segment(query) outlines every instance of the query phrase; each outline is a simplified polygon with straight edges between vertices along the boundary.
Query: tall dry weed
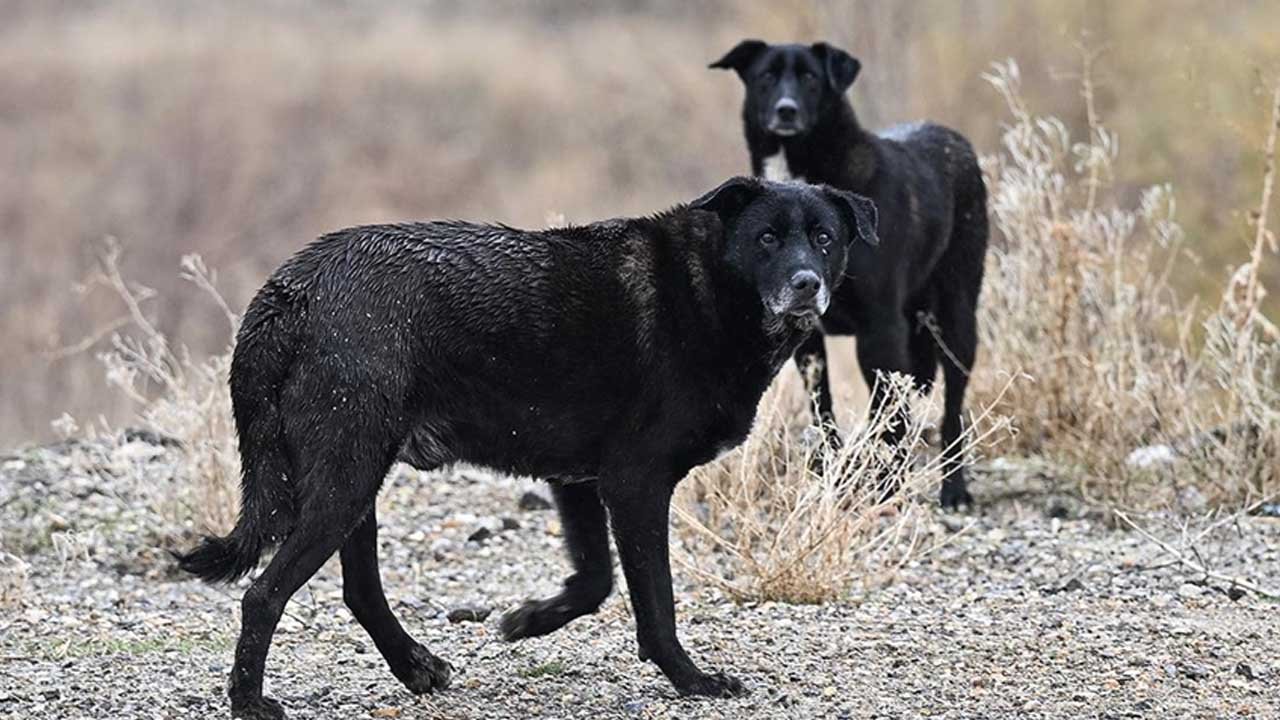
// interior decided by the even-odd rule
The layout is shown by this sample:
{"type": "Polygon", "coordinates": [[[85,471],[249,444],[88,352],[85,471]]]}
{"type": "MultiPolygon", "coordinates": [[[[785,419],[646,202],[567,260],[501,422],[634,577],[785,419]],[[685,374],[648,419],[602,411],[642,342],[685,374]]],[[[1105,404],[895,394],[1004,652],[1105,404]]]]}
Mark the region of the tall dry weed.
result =
{"type": "MultiPolygon", "coordinates": [[[[122,328],[112,334],[109,348],[98,355],[109,383],[142,407],[138,420],[164,442],[176,445],[180,459],[179,481],[168,488],[158,488],[152,503],[157,513],[174,527],[193,519],[201,531],[225,534],[234,526],[239,507],[239,457],[228,384],[231,350],[205,358],[195,357],[186,347],[175,347],[152,322],[144,306],[155,295],[150,289],[128,282],[120,272],[120,245],[109,239],[100,254],[98,270],[89,282],[108,287],[125,305],[122,328]]],[[[209,297],[221,310],[228,325],[228,337],[232,339],[240,321],[216,289],[216,276],[196,254],[183,257],[180,275],[209,297]]],[[[104,433],[109,437],[120,437],[120,433],[104,433]]]]}
{"type": "MultiPolygon", "coordinates": [[[[1004,452],[1047,459],[1057,475],[1078,482],[1086,497],[1124,504],[1164,503],[1193,495],[1209,502],[1249,503],[1276,492],[1280,420],[1276,393],[1280,338],[1261,312],[1262,285],[1258,271],[1275,239],[1264,227],[1273,169],[1266,173],[1254,254],[1235,275],[1223,302],[1208,311],[1177,296],[1170,279],[1188,263],[1188,240],[1175,219],[1176,202],[1170,185],[1149,188],[1135,208],[1122,205],[1108,180],[1115,175],[1120,140],[1097,119],[1087,57],[1083,96],[1089,121],[1089,137],[1077,142],[1058,119],[1035,115],[1022,100],[1019,67],[1010,60],[986,75],[1013,113],[998,153],[987,161],[992,216],[1000,237],[990,253],[980,315],[983,351],[974,380],[974,399],[992,402],[1000,391],[999,412],[1015,417],[1018,431],[1004,452]],[[1004,393],[1010,375],[1023,378],[1004,393]]],[[[1274,156],[1274,126],[1265,150],[1269,163],[1274,156]]]]}

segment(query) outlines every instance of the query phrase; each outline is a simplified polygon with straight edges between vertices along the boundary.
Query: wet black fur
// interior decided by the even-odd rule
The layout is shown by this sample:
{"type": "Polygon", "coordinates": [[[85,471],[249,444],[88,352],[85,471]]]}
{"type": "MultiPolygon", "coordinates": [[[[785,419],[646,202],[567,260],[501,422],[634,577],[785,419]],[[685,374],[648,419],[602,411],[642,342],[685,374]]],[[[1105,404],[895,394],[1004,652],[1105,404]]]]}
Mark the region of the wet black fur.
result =
{"type": "MultiPolygon", "coordinates": [[[[845,189],[871,198],[879,209],[881,246],[855,248],[850,263],[852,281],[843,283],[822,320],[823,334],[857,336],[858,360],[867,384],[874,388],[878,371],[899,371],[913,376],[922,392],[930,389],[940,363],[945,380],[945,403],[942,436],[947,468],[940,501],[946,507],[971,504],[957,441],[962,432],[964,394],[977,349],[976,314],[988,237],[986,191],[978,160],[969,142],[956,131],[930,123],[894,128],[877,135],[862,128],[846,95],[862,65],[844,51],[827,44],[773,46],[758,40],[745,40],[710,67],[735,70],[748,88],[742,114],[754,174],[764,174],[765,159],[782,151],[791,174],[799,179],[845,189]],[[784,138],[768,129],[777,99],[784,94],[796,100],[795,115],[803,130],[784,138]]],[[[816,333],[797,352],[798,364],[817,363],[818,412],[825,427],[834,428],[824,342],[816,333]]],[[[896,430],[885,438],[897,444],[902,434],[896,430]]],[[[883,399],[873,390],[873,408],[883,399]]]]}
{"type": "Polygon", "coordinates": [[[229,693],[236,717],[283,717],[281,705],[262,696],[263,669],[272,634],[287,601],[335,551],[341,555],[345,601],[400,680],[415,694],[444,688],[451,667],[409,636],[389,609],[377,571],[375,496],[398,453],[425,469],[460,461],[553,480],[574,573],[556,597],[527,604],[502,620],[508,640],[547,633],[598,607],[613,588],[608,533],[611,524],[635,610],[640,656],[654,661],[681,693],[722,696],[745,691],[731,676],[699,671],[677,640],[667,544],[669,499],[676,484],[690,469],[743,440],[751,427],[758,400],[779,368],[817,324],[816,301],[786,283],[811,273],[833,288],[844,274],[848,247],[874,241],[874,211],[866,200],[839,191],[738,177],[693,203],[650,217],[538,232],[454,221],[351,228],[323,237],[296,254],[271,276],[247,309],[233,355],[231,389],[243,463],[243,510],[235,530],[179,557],[182,567],[209,580],[230,580],[251,570],[266,547],[279,545],[274,557],[246,592],[229,693]],[[788,312],[774,315],[763,302],[782,292],[788,312]]]}

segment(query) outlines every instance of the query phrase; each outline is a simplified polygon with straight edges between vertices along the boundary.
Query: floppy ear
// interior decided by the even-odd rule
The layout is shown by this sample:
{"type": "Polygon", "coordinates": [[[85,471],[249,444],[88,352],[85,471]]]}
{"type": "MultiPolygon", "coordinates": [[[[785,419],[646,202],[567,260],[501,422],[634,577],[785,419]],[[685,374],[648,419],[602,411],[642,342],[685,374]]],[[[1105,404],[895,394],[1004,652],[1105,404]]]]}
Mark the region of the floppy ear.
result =
{"type": "Polygon", "coordinates": [[[846,51],[823,42],[818,42],[811,46],[811,50],[824,60],[828,80],[833,90],[842,94],[851,86],[860,71],[861,65],[860,61],[850,55],[846,51]]]}
{"type": "Polygon", "coordinates": [[[839,208],[848,228],[851,242],[855,236],[871,246],[879,246],[879,240],[877,233],[878,225],[878,211],[874,202],[867,197],[823,185],[822,189],[827,198],[839,208]]]}
{"type": "Polygon", "coordinates": [[[727,180],[719,186],[690,203],[689,207],[716,213],[724,223],[740,212],[764,190],[759,178],[738,176],[727,180]]]}
{"type": "Polygon", "coordinates": [[[761,40],[753,39],[748,39],[742,41],[720,59],[712,63],[707,67],[715,69],[734,69],[745,81],[745,72],[759,56],[769,45],[761,40]]]}

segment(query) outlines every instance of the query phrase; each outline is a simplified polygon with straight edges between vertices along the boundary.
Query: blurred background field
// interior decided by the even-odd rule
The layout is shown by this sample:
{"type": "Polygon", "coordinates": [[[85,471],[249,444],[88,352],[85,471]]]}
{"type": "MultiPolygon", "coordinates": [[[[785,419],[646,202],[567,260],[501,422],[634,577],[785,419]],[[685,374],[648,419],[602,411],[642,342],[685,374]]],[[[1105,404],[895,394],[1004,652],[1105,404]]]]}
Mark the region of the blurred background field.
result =
{"type": "MultiPolygon", "coordinates": [[[[1128,206],[1151,184],[1173,182],[1179,219],[1199,264],[1182,263],[1173,283],[1183,295],[1204,291],[1214,303],[1228,267],[1246,259],[1253,235],[1246,218],[1258,198],[1269,86],[1275,80],[1280,4],[1272,2],[1000,2],[996,1],[735,3],[638,0],[617,3],[317,1],[0,0],[0,367],[0,446],[50,438],[50,421],[64,413],[122,423],[136,410],[127,397],[107,387],[101,366],[81,341],[110,331],[126,310],[102,287],[79,293],[105,236],[117,237],[125,249],[123,273],[159,291],[154,317],[160,330],[201,355],[225,350],[228,330],[220,309],[178,277],[181,257],[200,252],[233,310],[240,310],[271,269],[313,236],[341,225],[448,216],[538,227],[559,213],[572,222],[651,212],[692,196],[748,166],[738,118],[741,90],[736,77],[704,67],[745,35],[774,41],[826,39],[846,47],[865,63],[853,92],[855,107],[871,127],[927,116],[969,134],[983,153],[996,152],[1009,109],[981,75],[997,59],[1018,58],[1028,105],[1064,120],[1077,138],[1088,134],[1079,76],[1081,39],[1102,51],[1096,71],[1098,111],[1122,141],[1114,177],[1102,178],[1128,206]]],[[[1264,304],[1273,318],[1280,303],[1274,295],[1264,304]]],[[[1277,287],[1277,263],[1262,268],[1277,287]]]]}

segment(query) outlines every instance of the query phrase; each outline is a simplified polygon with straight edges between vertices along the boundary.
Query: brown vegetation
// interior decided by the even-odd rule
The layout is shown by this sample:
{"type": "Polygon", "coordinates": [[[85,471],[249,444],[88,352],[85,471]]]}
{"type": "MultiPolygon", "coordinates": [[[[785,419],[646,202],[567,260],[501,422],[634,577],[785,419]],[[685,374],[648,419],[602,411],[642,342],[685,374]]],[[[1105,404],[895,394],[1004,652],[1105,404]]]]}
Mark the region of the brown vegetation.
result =
{"type": "MultiPolygon", "coordinates": [[[[201,353],[217,352],[226,340],[218,310],[184,294],[174,271],[184,254],[199,253],[222,273],[220,287],[232,308],[242,308],[266,272],[312,236],[343,225],[391,219],[454,216],[536,226],[552,210],[576,220],[646,212],[692,196],[747,165],[736,114],[741,92],[732,78],[704,70],[705,63],[743,36],[834,40],[863,58],[865,70],[854,87],[855,106],[871,126],[928,116],[964,130],[985,154],[997,150],[1005,109],[980,76],[992,60],[1017,56],[1025,71],[1028,102],[1082,137],[1088,124],[1078,98],[1076,41],[1085,30],[1103,48],[1097,110],[1126,142],[1108,186],[1125,206],[1135,206],[1142,188],[1169,178],[1179,187],[1179,217],[1200,264],[1187,264],[1170,281],[1182,290],[1216,288],[1225,262],[1242,262],[1253,245],[1244,212],[1254,204],[1262,125],[1255,65],[1268,60],[1280,5],[1251,3],[1208,8],[1191,0],[1151,3],[856,2],[700,3],[644,0],[613,4],[302,3],[287,1],[176,4],[151,0],[114,0],[104,3],[11,1],[0,8],[0,299],[4,383],[0,385],[0,438],[6,444],[51,438],[48,422],[64,412],[125,422],[138,406],[105,387],[91,354],[49,354],[123,321],[119,305],[100,289],[85,297],[71,290],[92,269],[101,239],[115,235],[127,248],[124,273],[154,285],[166,300],[153,317],[159,330],[201,353]]],[[[1263,267],[1262,279],[1275,285],[1276,270],[1263,267]]]]}

